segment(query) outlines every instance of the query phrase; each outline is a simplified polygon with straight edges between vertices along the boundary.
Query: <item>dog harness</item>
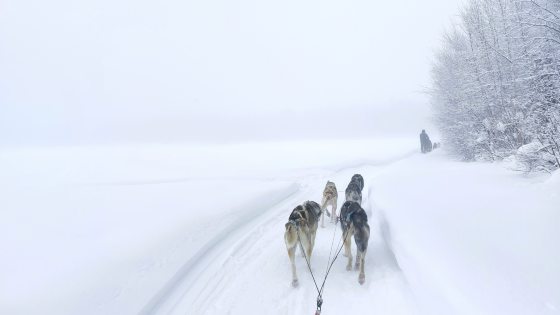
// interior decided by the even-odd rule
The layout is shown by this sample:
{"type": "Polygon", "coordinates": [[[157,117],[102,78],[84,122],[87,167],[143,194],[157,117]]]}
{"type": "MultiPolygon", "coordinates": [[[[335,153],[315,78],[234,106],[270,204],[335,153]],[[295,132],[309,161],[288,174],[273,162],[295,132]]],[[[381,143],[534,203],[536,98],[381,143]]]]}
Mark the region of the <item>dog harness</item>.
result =
{"type": "Polygon", "coordinates": [[[350,219],[352,215],[357,211],[354,210],[352,211],[350,211],[346,216],[344,220],[344,222],[350,222],[350,219]]]}

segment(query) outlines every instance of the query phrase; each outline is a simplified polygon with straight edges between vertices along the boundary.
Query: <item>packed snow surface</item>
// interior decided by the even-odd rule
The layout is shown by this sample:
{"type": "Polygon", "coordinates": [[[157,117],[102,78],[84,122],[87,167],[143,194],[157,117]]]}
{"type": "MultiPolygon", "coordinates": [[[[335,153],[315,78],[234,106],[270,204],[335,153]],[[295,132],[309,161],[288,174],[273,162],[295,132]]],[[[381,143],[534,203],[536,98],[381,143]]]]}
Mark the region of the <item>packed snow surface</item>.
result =
{"type": "MultiPolygon", "coordinates": [[[[355,172],[364,175],[363,206],[368,214],[371,233],[366,260],[366,284],[359,286],[356,271],[345,271],[346,257],[339,255],[325,284],[323,314],[363,313],[377,314],[560,314],[560,174],[525,177],[498,164],[452,162],[441,149],[422,156],[416,138],[351,141],[320,141],[210,145],[161,145],[118,147],[17,148],[0,150],[0,247],[4,255],[0,263],[0,314],[314,314],[316,291],[304,259],[297,253],[296,263],[300,286],[292,289],[289,262],[283,239],[284,226],[292,209],[305,200],[319,201],[327,179],[336,182],[341,207],[347,182],[355,172]]],[[[342,235],[339,228],[331,224],[319,229],[311,264],[314,273],[321,283],[333,241],[336,248],[342,235]]]]}

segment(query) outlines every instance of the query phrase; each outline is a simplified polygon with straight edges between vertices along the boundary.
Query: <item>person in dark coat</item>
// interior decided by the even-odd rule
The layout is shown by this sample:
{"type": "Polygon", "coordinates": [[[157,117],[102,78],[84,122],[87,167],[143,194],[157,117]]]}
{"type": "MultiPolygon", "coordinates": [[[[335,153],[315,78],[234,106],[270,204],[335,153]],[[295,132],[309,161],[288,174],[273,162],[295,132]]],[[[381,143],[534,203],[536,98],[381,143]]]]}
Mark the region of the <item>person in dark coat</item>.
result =
{"type": "Polygon", "coordinates": [[[426,153],[431,152],[432,148],[432,144],[430,139],[429,138],[429,137],[425,131],[426,130],[422,130],[421,134],[420,132],[421,151],[422,153],[426,153]]]}

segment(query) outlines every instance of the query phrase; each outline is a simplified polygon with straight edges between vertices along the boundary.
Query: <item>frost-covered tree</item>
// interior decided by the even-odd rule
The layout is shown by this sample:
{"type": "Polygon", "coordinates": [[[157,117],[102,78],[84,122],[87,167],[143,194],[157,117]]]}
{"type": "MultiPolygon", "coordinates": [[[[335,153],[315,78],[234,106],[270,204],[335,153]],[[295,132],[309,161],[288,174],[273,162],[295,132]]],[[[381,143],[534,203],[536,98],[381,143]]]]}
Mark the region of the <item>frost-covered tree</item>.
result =
{"type": "Polygon", "coordinates": [[[526,170],[552,170],[560,167],[560,0],[471,0],[461,13],[460,22],[444,35],[442,47],[436,55],[432,71],[433,83],[431,93],[435,114],[435,120],[450,151],[465,160],[486,159],[493,160],[515,155],[526,170]],[[530,145],[531,150],[523,146],[530,145]]]}

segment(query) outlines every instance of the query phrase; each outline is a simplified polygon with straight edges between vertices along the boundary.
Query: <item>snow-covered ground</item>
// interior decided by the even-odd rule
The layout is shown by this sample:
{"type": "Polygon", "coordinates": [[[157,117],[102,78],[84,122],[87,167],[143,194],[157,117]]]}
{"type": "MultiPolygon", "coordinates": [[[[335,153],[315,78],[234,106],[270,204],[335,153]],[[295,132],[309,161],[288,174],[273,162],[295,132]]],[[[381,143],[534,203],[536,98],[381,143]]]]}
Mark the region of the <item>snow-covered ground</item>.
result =
{"type": "Polygon", "coordinates": [[[442,152],[437,151],[430,155],[420,156],[391,165],[380,176],[371,179],[370,196],[375,202],[377,211],[385,214],[391,228],[391,243],[400,266],[418,302],[419,309],[428,314],[558,314],[560,310],[560,253],[557,249],[560,238],[560,173],[556,173],[551,179],[547,176],[528,178],[508,170],[501,165],[453,162],[446,159],[442,152]]]}
{"type": "MultiPolygon", "coordinates": [[[[324,294],[323,314],[361,313],[396,314],[555,314],[560,313],[560,175],[529,177],[505,169],[502,165],[452,162],[440,151],[421,156],[415,139],[256,143],[204,146],[154,145],[150,146],[5,149],[0,151],[0,247],[4,255],[0,263],[0,314],[313,314],[316,292],[302,256],[296,260],[301,287],[291,288],[290,267],[283,240],[284,223],[293,207],[305,200],[319,200],[326,180],[333,180],[343,192],[352,174],[361,172],[366,182],[363,205],[370,217],[371,235],[366,261],[366,284],[359,286],[356,273],[345,271],[345,258],[340,255],[333,267],[324,294]]],[[[331,224],[319,230],[312,260],[313,271],[322,279],[334,234],[335,246],[340,237],[340,230],[331,224]]]]}

